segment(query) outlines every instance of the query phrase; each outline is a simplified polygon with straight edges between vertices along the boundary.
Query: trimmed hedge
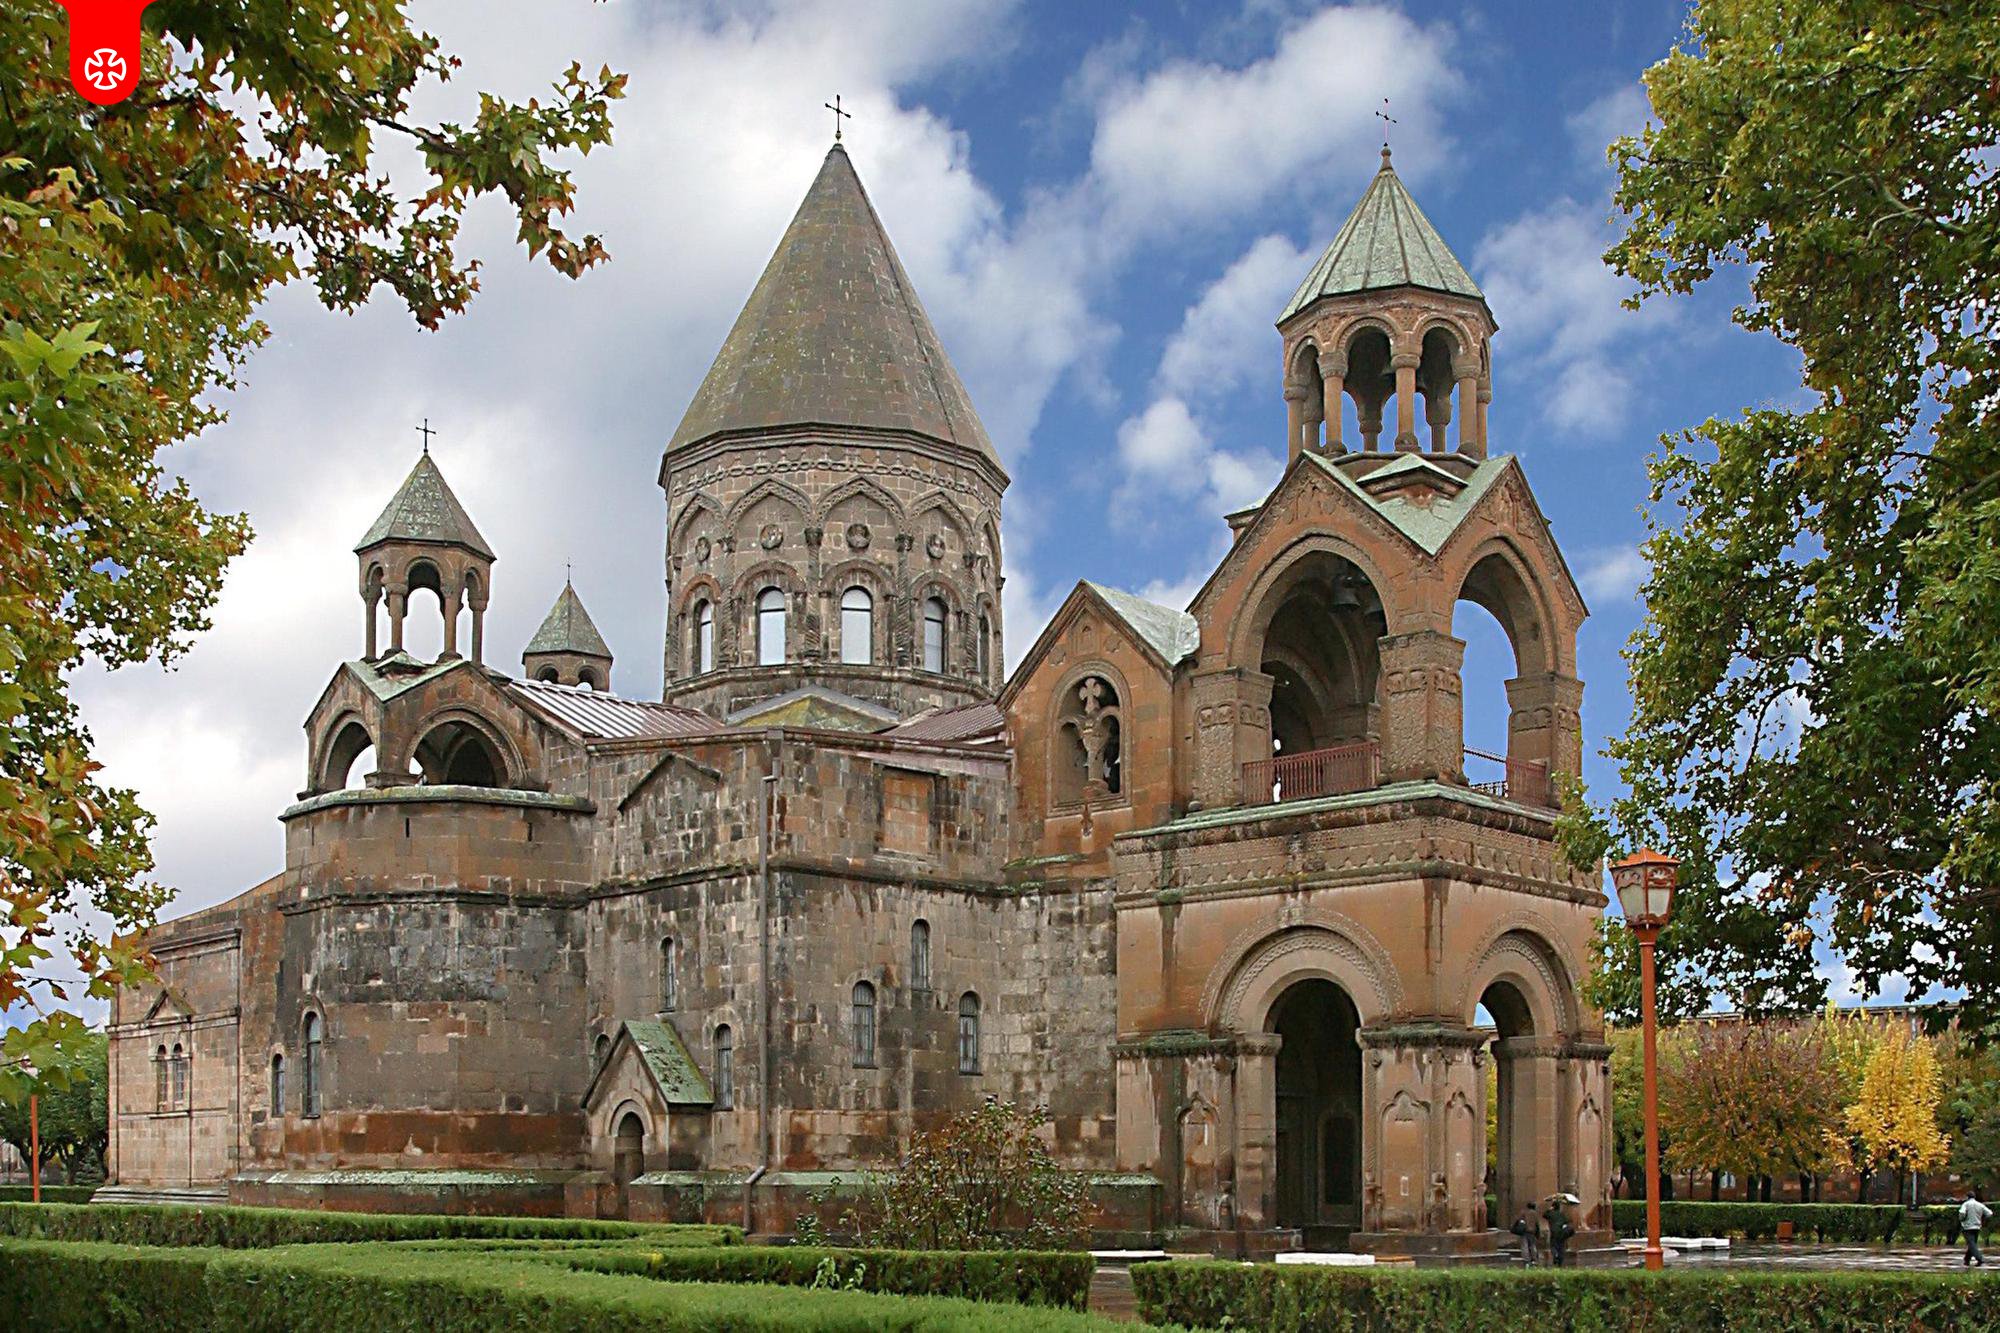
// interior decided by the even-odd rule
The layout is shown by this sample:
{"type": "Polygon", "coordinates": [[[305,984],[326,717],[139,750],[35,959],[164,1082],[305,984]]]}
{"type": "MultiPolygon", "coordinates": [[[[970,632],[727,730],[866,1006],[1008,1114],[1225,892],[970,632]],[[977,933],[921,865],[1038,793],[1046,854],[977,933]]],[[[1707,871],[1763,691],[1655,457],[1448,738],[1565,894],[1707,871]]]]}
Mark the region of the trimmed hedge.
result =
{"type": "MultiPolygon", "coordinates": [[[[1903,1205],[1885,1204],[1717,1202],[1670,1200],[1661,1202],[1661,1222],[1663,1235],[1697,1237],[1738,1237],[1753,1241],[1774,1240],[1780,1222],[1792,1221],[1796,1239],[1843,1243],[1886,1242],[1896,1240],[1949,1243],[1958,1237],[1956,1206],[1931,1204],[1914,1213],[1903,1205]]],[[[1643,1235],[1645,1228],[1645,1201],[1616,1199],[1612,1205],[1614,1229],[1621,1235],[1643,1235]]]]}
{"type": "MultiPolygon", "coordinates": [[[[41,1189],[41,1203],[54,1203],[82,1204],[88,1202],[98,1187],[90,1186],[45,1185],[41,1189]]],[[[0,1185],[0,1202],[34,1202],[32,1185],[0,1185]]]]}
{"type": "Polygon", "coordinates": [[[1141,1264],[1132,1269],[1139,1311],[1147,1321],[1292,1333],[1396,1333],[1417,1329],[1555,1328],[1594,1331],[1689,1329],[1767,1333],[1842,1333],[1893,1328],[1905,1332],[2000,1329],[2000,1305],[1983,1276],[1950,1273],[1736,1272],[1715,1269],[1659,1273],[1628,1269],[1534,1270],[1475,1269],[1429,1270],[1317,1269],[1193,1261],[1141,1264]]]}
{"type": "Polygon", "coordinates": [[[556,1251],[574,1270],[635,1274],[676,1282],[767,1283],[788,1286],[811,1286],[825,1273],[836,1287],[891,1294],[944,1296],[991,1302],[1086,1310],[1095,1261],[1089,1254],[1072,1252],[932,1252],[873,1249],[847,1250],[807,1247],[738,1247],[645,1252],[632,1246],[556,1251]]]}
{"type": "Polygon", "coordinates": [[[66,1241],[110,1242],[130,1245],[253,1249],[296,1244],[464,1238],[571,1240],[641,1239],[664,1246],[738,1244],[743,1236],[738,1227],[699,1225],[655,1225],[581,1219],[402,1214],[369,1214],[222,1206],[12,1204],[0,1202],[0,1235],[66,1241]]]}
{"type": "Polygon", "coordinates": [[[984,1305],[946,1298],[661,1281],[648,1277],[590,1272],[468,1248],[444,1255],[426,1246],[316,1245],[256,1251],[150,1250],[126,1246],[12,1240],[0,1242],[0,1327],[30,1327],[62,1333],[104,1330],[185,1333],[197,1330],[311,1328],[318,1333],[434,1333],[441,1328],[505,1328],[515,1333],[588,1333],[633,1330],[662,1333],[726,1330],[817,1333],[1116,1333],[1120,1325],[1075,1312],[1017,1305],[984,1305]]]}

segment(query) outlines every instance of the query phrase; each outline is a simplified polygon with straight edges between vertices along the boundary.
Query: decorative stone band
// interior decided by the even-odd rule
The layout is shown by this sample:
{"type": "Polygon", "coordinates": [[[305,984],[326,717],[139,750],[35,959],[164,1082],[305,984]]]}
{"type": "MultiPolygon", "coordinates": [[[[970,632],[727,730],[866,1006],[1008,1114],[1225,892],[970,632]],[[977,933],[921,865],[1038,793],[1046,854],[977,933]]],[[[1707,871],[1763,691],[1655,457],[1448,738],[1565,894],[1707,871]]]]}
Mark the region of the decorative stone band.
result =
{"type": "Polygon", "coordinates": [[[509,789],[440,784],[403,786],[374,789],[349,789],[316,795],[294,804],[279,815],[280,820],[289,820],[334,807],[450,803],[558,811],[589,815],[597,812],[594,802],[581,796],[509,789]]]}

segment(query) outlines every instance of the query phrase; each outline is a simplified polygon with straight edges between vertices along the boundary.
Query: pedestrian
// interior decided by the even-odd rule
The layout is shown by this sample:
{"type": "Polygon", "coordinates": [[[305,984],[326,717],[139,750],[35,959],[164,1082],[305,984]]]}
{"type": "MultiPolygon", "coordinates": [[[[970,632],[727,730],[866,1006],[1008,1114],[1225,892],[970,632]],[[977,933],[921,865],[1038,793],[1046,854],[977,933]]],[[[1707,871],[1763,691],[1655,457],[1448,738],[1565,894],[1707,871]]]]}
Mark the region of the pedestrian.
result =
{"type": "Polygon", "coordinates": [[[1531,1204],[1523,1204],[1517,1217],[1510,1228],[1513,1234],[1521,1238],[1524,1266],[1533,1267],[1538,1263],[1538,1241],[1542,1223],[1531,1204]]]}
{"type": "Polygon", "coordinates": [[[1550,1251],[1552,1265],[1557,1268],[1565,1266],[1566,1246],[1575,1229],[1568,1219],[1560,1197],[1552,1197],[1548,1202],[1544,1215],[1547,1226],[1547,1239],[1550,1251]]]}
{"type": "Polygon", "coordinates": [[[1984,1259],[1979,1246],[1980,1233],[1985,1220],[1992,1215],[1992,1209],[1981,1200],[1979,1190],[1976,1185],[1969,1188],[1967,1196],[1959,1208],[1959,1225],[1964,1237],[1966,1247],[1963,1261],[1965,1266],[1984,1266],[1984,1259]]]}

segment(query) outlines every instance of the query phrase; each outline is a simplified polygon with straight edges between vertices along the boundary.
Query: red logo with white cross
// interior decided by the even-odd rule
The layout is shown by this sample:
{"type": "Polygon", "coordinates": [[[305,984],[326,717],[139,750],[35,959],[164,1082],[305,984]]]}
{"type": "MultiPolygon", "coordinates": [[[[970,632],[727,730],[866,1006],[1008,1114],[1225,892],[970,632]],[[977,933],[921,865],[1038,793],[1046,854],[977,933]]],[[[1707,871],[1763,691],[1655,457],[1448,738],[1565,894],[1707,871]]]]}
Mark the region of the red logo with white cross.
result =
{"type": "Polygon", "coordinates": [[[152,0],[60,0],[70,16],[70,74],[75,91],[94,104],[109,105],[126,99],[137,87],[140,63],[140,15],[152,0]]]}

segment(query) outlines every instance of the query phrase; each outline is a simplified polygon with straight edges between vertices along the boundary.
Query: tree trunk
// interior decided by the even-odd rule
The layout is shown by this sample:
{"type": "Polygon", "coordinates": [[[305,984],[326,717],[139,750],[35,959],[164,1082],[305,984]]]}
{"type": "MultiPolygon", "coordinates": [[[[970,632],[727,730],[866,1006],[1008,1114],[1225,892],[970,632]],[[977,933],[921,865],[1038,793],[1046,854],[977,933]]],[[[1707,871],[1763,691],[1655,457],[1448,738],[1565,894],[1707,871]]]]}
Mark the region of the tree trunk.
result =
{"type": "Polygon", "coordinates": [[[1720,1201],[1721,1175],[1720,1170],[1710,1170],[1710,1202],[1720,1201]]]}

